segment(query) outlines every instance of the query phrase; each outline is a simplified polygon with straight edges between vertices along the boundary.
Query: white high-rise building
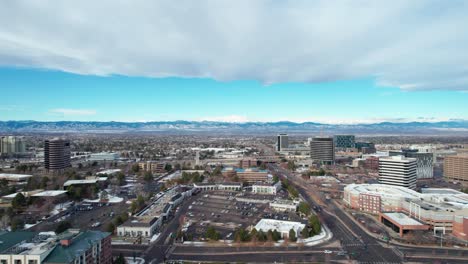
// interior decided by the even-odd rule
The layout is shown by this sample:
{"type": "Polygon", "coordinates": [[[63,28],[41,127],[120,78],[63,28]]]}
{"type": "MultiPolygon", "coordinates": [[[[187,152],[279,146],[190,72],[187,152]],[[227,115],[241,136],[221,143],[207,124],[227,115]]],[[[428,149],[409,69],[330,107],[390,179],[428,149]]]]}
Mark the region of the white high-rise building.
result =
{"type": "Polygon", "coordinates": [[[2,136],[4,137],[0,137],[0,154],[7,154],[5,155],[11,154],[15,154],[22,153],[26,152],[26,148],[24,140],[24,138],[19,136],[2,136]]]}
{"type": "Polygon", "coordinates": [[[416,189],[417,169],[417,159],[413,158],[407,158],[403,156],[393,156],[386,158],[379,158],[379,183],[389,185],[404,187],[412,189],[416,189]]]}

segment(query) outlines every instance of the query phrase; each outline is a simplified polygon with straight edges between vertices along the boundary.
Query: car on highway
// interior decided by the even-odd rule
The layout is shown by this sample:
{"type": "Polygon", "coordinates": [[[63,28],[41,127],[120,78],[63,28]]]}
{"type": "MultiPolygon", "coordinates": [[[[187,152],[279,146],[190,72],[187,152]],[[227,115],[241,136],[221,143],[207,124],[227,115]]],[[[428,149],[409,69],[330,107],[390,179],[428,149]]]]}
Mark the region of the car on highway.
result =
{"type": "Polygon", "coordinates": [[[326,254],[330,254],[333,252],[329,250],[324,250],[324,253],[326,254]]]}

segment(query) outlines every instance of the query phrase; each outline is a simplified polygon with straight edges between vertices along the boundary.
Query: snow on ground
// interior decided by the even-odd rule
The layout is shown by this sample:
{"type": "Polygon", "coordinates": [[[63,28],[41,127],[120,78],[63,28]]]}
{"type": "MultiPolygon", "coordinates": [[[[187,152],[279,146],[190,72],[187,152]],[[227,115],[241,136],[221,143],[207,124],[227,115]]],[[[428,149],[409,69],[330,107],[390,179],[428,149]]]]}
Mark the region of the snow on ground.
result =
{"type": "Polygon", "coordinates": [[[320,243],[324,242],[332,238],[332,234],[328,229],[327,227],[322,225],[322,228],[320,234],[314,236],[306,239],[303,239],[302,242],[307,245],[310,246],[316,245],[320,243]]]}
{"type": "Polygon", "coordinates": [[[159,238],[160,234],[161,233],[156,233],[158,234],[154,234],[150,240],[150,244],[151,243],[155,241],[159,238]]]}
{"type": "Polygon", "coordinates": [[[126,263],[129,264],[144,264],[145,262],[146,261],[142,258],[136,257],[137,258],[129,257],[125,257],[126,263]]]}
{"type": "MultiPolygon", "coordinates": [[[[109,193],[108,195],[108,203],[119,203],[123,201],[124,199],[120,197],[110,195],[109,193]]],[[[86,199],[82,200],[85,202],[92,203],[99,203],[101,201],[99,197],[98,199],[90,200],[91,199],[86,199]]],[[[99,196],[101,196],[101,193],[99,193],[99,196]]]]}
{"type": "Polygon", "coordinates": [[[51,215],[55,215],[60,213],[60,212],[65,210],[72,205],[73,202],[65,202],[67,203],[63,203],[55,205],[54,209],[51,211],[51,215]]]}
{"type": "Polygon", "coordinates": [[[24,225],[24,229],[28,229],[38,224],[39,223],[34,223],[36,224],[26,224],[24,225]]]}
{"type": "Polygon", "coordinates": [[[112,239],[112,240],[111,244],[114,245],[129,245],[133,244],[133,243],[126,241],[112,239]]]}

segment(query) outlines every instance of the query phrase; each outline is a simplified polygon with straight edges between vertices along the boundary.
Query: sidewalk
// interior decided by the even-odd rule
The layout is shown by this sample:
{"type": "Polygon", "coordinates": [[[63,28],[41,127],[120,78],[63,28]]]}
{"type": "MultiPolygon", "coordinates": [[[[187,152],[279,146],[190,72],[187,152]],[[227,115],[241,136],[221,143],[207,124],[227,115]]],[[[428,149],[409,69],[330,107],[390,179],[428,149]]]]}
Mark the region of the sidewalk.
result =
{"type": "Polygon", "coordinates": [[[375,234],[371,232],[364,227],[346,210],[339,204],[334,200],[332,202],[344,213],[354,222],[357,224],[359,228],[360,228],[370,236],[374,237],[376,239],[380,242],[386,244],[391,244],[391,245],[407,247],[420,248],[429,249],[427,248],[434,249],[451,249],[464,250],[468,250],[467,248],[461,248],[445,247],[433,246],[425,245],[421,245],[407,244],[395,241],[392,241],[388,242],[382,239],[375,234]]]}

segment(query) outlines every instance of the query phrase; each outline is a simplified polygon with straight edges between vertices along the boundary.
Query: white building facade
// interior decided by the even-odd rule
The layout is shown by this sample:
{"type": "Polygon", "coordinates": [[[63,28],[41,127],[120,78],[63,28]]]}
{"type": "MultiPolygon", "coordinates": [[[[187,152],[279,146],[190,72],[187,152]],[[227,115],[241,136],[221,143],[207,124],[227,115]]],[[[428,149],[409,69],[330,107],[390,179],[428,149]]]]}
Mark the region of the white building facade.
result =
{"type": "Polygon", "coordinates": [[[406,158],[402,156],[393,156],[386,158],[379,158],[379,183],[388,185],[397,186],[403,187],[411,189],[416,189],[417,169],[417,160],[414,158],[406,158]]]}

